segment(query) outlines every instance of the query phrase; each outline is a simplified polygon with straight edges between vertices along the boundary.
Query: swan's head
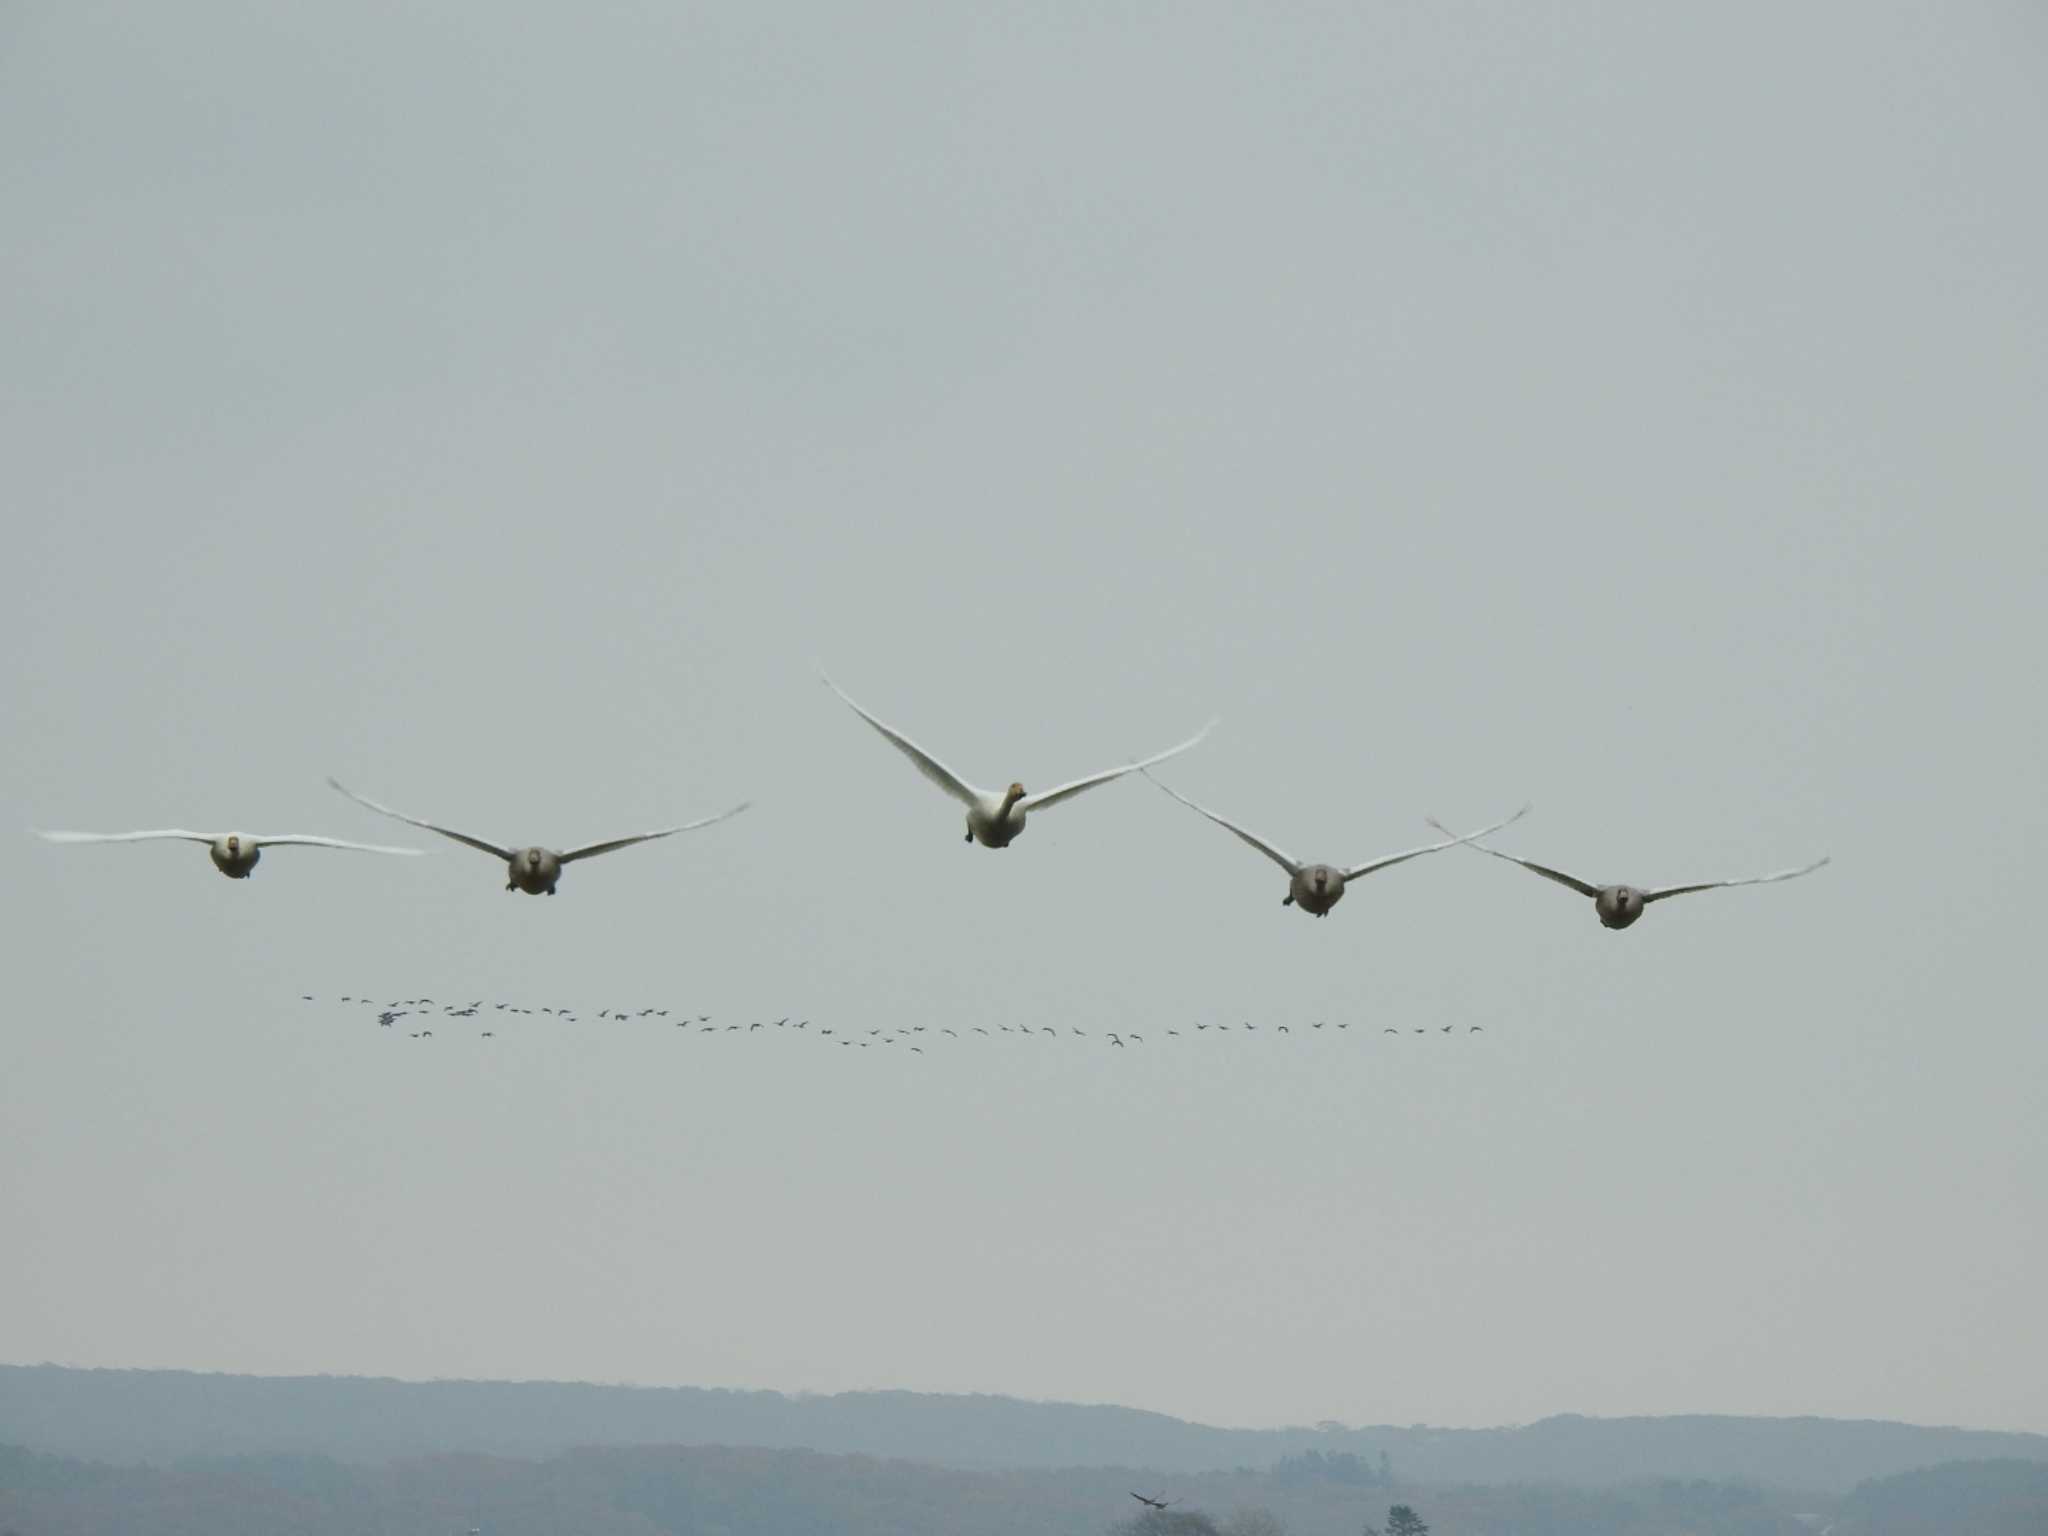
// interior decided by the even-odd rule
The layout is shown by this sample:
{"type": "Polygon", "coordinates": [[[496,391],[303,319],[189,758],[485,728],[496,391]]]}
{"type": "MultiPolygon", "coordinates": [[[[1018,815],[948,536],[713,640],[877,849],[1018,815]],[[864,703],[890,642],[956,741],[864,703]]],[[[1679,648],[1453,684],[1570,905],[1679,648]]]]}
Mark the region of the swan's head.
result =
{"type": "Polygon", "coordinates": [[[241,840],[238,834],[230,833],[225,838],[225,847],[231,856],[238,856],[241,851],[241,840]]]}
{"type": "Polygon", "coordinates": [[[1025,787],[1021,783],[1013,782],[1008,788],[1006,793],[1012,800],[1022,798],[1026,793],[1025,787]]]}
{"type": "Polygon", "coordinates": [[[530,847],[524,851],[524,859],[529,868],[537,869],[542,861],[542,851],[536,847],[530,847]]]}
{"type": "Polygon", "coordinates": [[[1311,881],[1316,891],[1323,892],[1327,887],[1329,880],[1329,872],[1327,868],[1318,867],[1312,872],[1311,881]]]}

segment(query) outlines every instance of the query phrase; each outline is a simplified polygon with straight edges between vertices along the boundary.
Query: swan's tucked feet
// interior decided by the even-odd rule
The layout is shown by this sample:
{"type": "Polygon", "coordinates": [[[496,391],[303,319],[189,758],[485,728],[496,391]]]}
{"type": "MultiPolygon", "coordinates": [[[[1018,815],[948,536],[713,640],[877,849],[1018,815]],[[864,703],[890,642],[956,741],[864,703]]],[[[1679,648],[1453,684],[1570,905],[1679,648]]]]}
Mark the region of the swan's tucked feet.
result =
{"type": "Polygon", "coordinates": [[[970,829],[965,835],[965,841],[972,843],[974,839],[972,831],[970,829]]]}
{"type": "Polygon", "coordinates": [[[1290,906],[1294,904],[1294,898],[1291,894],[1284,897],[1281,904],[1284,906],[1290,906]]]}

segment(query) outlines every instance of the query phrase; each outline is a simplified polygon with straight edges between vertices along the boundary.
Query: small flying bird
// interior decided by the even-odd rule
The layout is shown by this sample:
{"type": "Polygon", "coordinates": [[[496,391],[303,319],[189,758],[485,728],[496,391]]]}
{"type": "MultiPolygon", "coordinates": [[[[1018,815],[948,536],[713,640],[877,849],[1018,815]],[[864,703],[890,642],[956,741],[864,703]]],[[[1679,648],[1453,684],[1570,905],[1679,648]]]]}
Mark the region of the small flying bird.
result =
{"type": "Polygon", "coordinates": [[[1147,772],[1146,776],[1163,792],[1231,833],[1281,866],[1290,876],[1288,892],[1281,905],[1298,907],[1311,915],[1324,918],[1342,898],[1347,884],[1381,869],[1487,835],[1521,818],[1530,808],[1527,804],[1510,817],[1463,837],[1447,834],[1448,840],[1387,855],[1352,866],[1303,863],[1247,829],[1181,795],[1147,772]]]}
{"type": "Polygon", "coordinates": [[[1179,1501],[1165,1501],[1157,1497],[1149,1497],[1133,1492],[1131,1496],[1154,1511],[1162,1512],[1179,1501]]]}
{"type": "Polygon", "coordinates": [[[421,849],[366,844],[312,835],[296,834],[263,835],[236,832],[210,833],[173,829],[107,834],[44,830],[37,835],[49,842],[63,844],[136,842],[154,840],[180,840],[208,845],[210,860],[221,873],[231,879],[245,879],[253,872],[264,848],[278,846],[312,846],[404,856],[419,856],[421,849]]]}
{"type": "Polygon", "coordinates": [[[507,867],[507,891],[517,890],[534,895],[553,895],[565,864],[717,823],[748,809],[748,801],[723,812],[686,824],[558,851],[536,846],[517,848],[504,847],[402,813],[354,792],[330,776],[329,785],[352,800],[380,814],[438,834],[503,860],[507,867]]]}
{"type": "MultiPolygon", "coordinates": [[[[1626,885],[1596,885],[1555,869],[1467,839],[1475,849],[1520,866],[1592,899],[1600,924],[1614,931],[1627,928],[1639,919],[1647,905],[1673,896],[1716,889],[1780,882],[1809,874],[1831,862],[1831,854],[1806,865],[1759,876],[1652,888],[1639,888],[1626,885]]],[[[1444,831],[1441,824],[1430,818],[1428,824],[1444,831]]]]}
{"type": "Polygon", "coordinates": [[[991,848],[1005,848],[1024,830],[1028,813],[1049,808],[1087,790],[1179,755],[1197,744],[1214,728],[1214,719],[1186,741],[1140,761],[1098,772],[1035,794],[1028,794],[1021,783],[1013,783],[1000,794],[973,786],[897,730],[875,717],[821,673],[824,682],[841,700],[903,754],[934,784],[966,807],[966,840],[991,848]]]}

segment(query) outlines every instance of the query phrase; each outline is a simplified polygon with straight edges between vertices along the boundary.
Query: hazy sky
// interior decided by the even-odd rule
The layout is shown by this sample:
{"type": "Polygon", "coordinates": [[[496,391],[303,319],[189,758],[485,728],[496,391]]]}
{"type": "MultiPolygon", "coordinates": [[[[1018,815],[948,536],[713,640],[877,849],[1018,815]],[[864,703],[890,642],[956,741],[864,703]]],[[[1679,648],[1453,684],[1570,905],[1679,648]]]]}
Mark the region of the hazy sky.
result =
{"type": "Polygon", "coordinates": [[[0,1360],[239,1370],[984,1391],[1134,1404],[1220,1422],[1504,1422],[1560,1411],[1821,1413],[2047,1430],[2047,1059],[2036,964],[2048,839],[2039,596],[2048,558],[2048,20],[2035,4],[1500,5],[916,7],[63,4],[0,10],[0,433],[10,558],[0,795],[22,829],[1,901],[14,995],[0,1039],[0,1360]],[[1281,907],[1282,873],[1138,780],[1049,811],[1004,853],[964,845],[959,812],[818,684],[812,662],[975,780],[1041,787],[1224,723],[1162,777],[1303,856],[1349,863],[1536,802],[1505,845],[1595,878],[1658,883],[1836,860],[1804,882],[1685,898],[1611,934],[1579,897],[1463,850],[1375,875],[1321,923],[1281,907]],[[636,1007],[966,1032],[919,1056],[585,1021],[411,1039],[304,993],[636,1007]],[[734,823],[572,868],[554,900],[504,894],[501,867],[342,801],[327,776],[488,837],[570,844],[758,802],[734,823]],[[418,861],[283,849],[235,884],[190,846],[50,848],[27,827],[233,826],[436,845],[418,861]],[[1256,1038],[1164,1037],[1196,1020],[1259,1021],[1256,1038]],[[1045,1022],[1092,1033],[1027,1043],[970,1029],[1045,1022]]]}

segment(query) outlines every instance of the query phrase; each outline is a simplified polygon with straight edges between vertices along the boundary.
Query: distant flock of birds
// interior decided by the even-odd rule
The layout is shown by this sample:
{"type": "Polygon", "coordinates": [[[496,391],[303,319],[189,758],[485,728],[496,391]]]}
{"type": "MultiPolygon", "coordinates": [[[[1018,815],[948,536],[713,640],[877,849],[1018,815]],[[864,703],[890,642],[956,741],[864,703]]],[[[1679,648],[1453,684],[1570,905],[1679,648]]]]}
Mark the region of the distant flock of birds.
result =
{"type": "MultiPolygon", "coordinates": [[[[662,1025],[694,1034],[747,1036],[774,1030],[851,1049],[904,1045],[915,1055],[945,1039],[966,1042],[974,1037],[1077,1038],[1102,1041],[1108,1048],[1124,1049],[1145,1044],[1146,1034],[1130,1029],[1090,1030],[1073,1025],[929,1025],[853,1028],[786,1016],[739,1023],[668,1007],[603,1008],[590,1015],[570,1006],[524,1006],[504,1001],[438,1002],[429,996],[382,1001],[351,993],[331,1000],[374,1012],[380,1028],[404,1028],[410,1039],[434,1039],[432,1021],[480,1020],[492,1026],[479,1030],[480,1039],[497,1038],[497,1025],[509,1019],[536,1018],[571,1024],[592,1021],[662,1025]]],[[[1313,1039],[1319,1031],[1339,1033],[1353,1029],[1353,1022],[1323,1020],[1264,1028],[1248,1019],[1233,1023],[1192,1021],[1185,1027],[1153,1030],[1154,1040],[1212,1035],[1219,1039],[1262,1033],[1269,1037],[1298,1034],[1313,1039]]],[[[1385,1035],[1472,1034],[1484,1032],[1484,1026],[1472,1024],[1407,1027],[1379,1026],[1378,1032],[1385,1035]]],[[[315,994],[300,994],[302,1003],[321,1002],[315,994]]],[[[1358,1025],[1361,1034],[1373,1033],[1373,1025],[1358,1025]]]]}
{"type": "MultiPolygon", "coordinates": [[[[1194,802],[1154,778],[1157,788],[1268,857],[1287,872],[1289,884],[1282,904],[1322,918],[1342,899],[1348,882],[1417,857],[1464,844],[1517,865],[1592,899],[1597,919],[1608,929],[1625,929],[1639,919],[1649,903],[1704,890],[1778,882],[1811,873],[1829,862],[1826,856],[1805,865],[1758,876],[1655,887],[1595,883],[1479,841],[1528,814],[1529,806],[1498,822],[1459,836],[1431,817],[1427,821],[1444,839],[1351,866],[1301,862],[1243,826],[1194,802]]],[[[974,786],[899,731],[877,718],[825,676],[823,682],[872,728],[907,757],[925,777],[965,807],[966,842],[1004,849],[1024,831],[1029,813],[1051,808],[1088,790],[1136,772],[1152,779],[1151,768],[1189,750],[1205,738],[1215,721],[1181,743],[1138,761],[1080,777],[1032,795],[1017,781],[999,793],[974,786]]],[[[377,814],[462,843],[505,863],[506,890],[553,896],[566,864],[714,824],[747,810],[748,802],[693,822],[560,850],[539,846],[502,845],[400,812],[329,779],[332,788],[377,814]]],[[[181,840],[205,844],[215,868],[231,879],[245,879],[253,872],[265,847],[308,846],[412,856],[422,851],[304,834],[271,835],[167,829],[121,833],[42,832],[40,836],[57,843],[181,840]]]]}

